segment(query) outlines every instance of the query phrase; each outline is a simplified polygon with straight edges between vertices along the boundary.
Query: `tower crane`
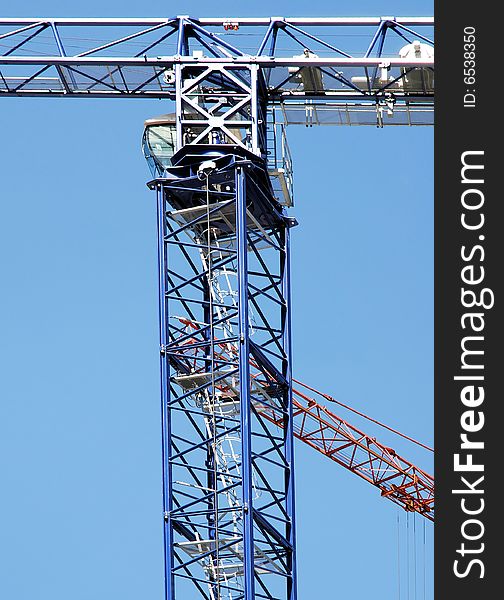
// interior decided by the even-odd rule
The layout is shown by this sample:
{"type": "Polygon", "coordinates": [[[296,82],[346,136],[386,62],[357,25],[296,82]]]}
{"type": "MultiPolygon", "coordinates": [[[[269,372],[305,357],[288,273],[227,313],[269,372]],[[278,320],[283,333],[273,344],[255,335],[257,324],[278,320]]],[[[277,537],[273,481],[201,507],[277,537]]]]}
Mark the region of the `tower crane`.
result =
{"type": "Polygon", "coordinates": [[[158,98],[175,101],[175,112],[146,121],[143,150],[153,174],[149,186],[157,194],[158,232],[165,599],[202,597],[209,600],[296,599],[297,593],[293,442],[295,436],[380,489],[385,498],[433,520],[434,478],[329,411],[313,397],[321,394],[303,384],[293,385],[291,362],[290,230],[298,223],[288,212],[294,200],[292,166],[285,135],[287,125],[430,125],[433,121],[434,75],[433,18],[198,18],[180,16],[169,19],[0,19],[0,41],[9,47],[0,58],[0,97],[158,98]],[[357,44],[347,46],[352,33],[359,33],[357,44]],[[248,48],[240,46],[242,32],[247,32],[248,48]],[[94,35],[78,35],[92,28],[94,35]]]}

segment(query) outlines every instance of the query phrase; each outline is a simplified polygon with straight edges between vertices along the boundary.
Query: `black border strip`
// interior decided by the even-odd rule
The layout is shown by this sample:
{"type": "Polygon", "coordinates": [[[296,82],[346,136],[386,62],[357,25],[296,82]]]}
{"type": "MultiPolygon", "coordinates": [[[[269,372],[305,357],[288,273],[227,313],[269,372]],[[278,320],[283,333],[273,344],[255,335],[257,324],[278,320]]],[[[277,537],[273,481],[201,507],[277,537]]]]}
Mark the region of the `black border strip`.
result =
{"type": "Polygon", "coordinates": [[[462,1],[455,4],[438,1],[436,8],[436,81],[435,169],[435,426],[436,452],[435,599],[441,600],[489,599],[500,595],[500,546],[499,486],[503,451],[499,448],[500,406],[502,399],[500,376],[504,376],[504,362],[502,358],[502,322],[500,309],[504,228],[499,218],[502,193],[498,188],[501,128],[496,94],[491,92],[502,78],[498,58],[500,37],[497,33],[498,16],[489,4],[462,1]]]}

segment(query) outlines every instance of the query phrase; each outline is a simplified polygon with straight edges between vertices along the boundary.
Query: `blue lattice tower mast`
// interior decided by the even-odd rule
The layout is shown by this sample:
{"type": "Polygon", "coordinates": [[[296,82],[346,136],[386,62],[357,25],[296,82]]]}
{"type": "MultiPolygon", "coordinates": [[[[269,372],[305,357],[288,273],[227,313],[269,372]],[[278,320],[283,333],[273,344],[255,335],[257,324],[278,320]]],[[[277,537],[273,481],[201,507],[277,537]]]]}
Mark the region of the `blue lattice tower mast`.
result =
{"type": "MultiPolygon", "coordinates": [[[[296,599],[292,405],[290,348],[289,230],[293,223],[274,196],[266,165],[266,96],[263,78],[255,65],[212,64],[199,61],[197,65],[175,65],[176,114],[148,123],[145,139],[146,154],[158,177],[149,185],[157,191],[158,209],[162,394],[166,599],[187,599],[201,597],[215,600],[296,599]],[[263,415],[273,409],[283,415],[284,429],[278,428],[263,415]]],[[[181,27],[178,49],[181,55],[189,53],[189,33],[205,45],[209,35],[188,24],[181,27]]]]}

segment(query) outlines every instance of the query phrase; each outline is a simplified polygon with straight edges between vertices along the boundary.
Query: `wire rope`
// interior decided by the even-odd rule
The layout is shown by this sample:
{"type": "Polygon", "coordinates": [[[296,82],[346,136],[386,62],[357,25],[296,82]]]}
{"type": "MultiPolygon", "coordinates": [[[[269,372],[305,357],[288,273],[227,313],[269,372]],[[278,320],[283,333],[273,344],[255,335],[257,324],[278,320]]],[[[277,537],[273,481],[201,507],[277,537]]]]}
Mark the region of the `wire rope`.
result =
{"type": "Polygon", "coordinates": [[[425,520],[423,523],[423,600],[427,599],[426,598],[426,529],[425,520]]]}
{"type": "Polygon", "coordinates": [[[213,305],[212,280],[212,248],[211,231],[209,181],[210,174],[206,173],[206,207],[207,229],[207,276],[209,296],[209,324],[210,346],[211,389],[210,408],[212,419],[213,475],[214,501],[214,514],[215,546],[215,565],[214,570],[216,578],[217,592],[217,600],[221,599],[220,573],[219,536],[218,510],[219,504],[218,492],[217,487],[218,478],[217,467],[218,460],[217,453],[217,425],[215,411],[216,406],[215,383],[215,353],[214,334],[213,313],[214,309],[213,305]]]}
{"type": "Polygon", "coordinates": [[[406,514],[406,521],[407,525],[406,530],[406,548],[407,552],[406,561],[406,570],[407,578],[406,576],[407,596],[407,600],[410,600],[410,551],[409,544],[410,546],[409,539],[410,537],[409,532],[410,528],[409,519],[409,511],[406,514]]]}
{"type": "Polygon", "coordinates": [[[398,575],[398,600],[401,600],[401,571],[400,548],[400,515],[398,511],[397,516],[397,563],[398,567],[397,571],[398,575]]]}
{"type": "Polygon", "coordinates": [[[417,596],[417,550],[416,545],[417,547],[416,530],[416,513],[413,513],[413,559],[414,579],[413,577],[414,596],[415,600],[416,600],[417,596]]]}

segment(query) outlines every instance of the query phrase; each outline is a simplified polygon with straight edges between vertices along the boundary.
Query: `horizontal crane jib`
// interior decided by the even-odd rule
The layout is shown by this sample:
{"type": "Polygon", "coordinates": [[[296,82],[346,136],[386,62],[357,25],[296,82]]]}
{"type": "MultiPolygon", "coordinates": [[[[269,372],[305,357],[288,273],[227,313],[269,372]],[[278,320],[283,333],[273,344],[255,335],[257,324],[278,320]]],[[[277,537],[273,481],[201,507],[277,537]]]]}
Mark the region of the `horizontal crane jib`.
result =
{"type": "Polygon", "coordinates": [[[280,109],[287,123],[318,124],[377,124],[366,116],[365,109],[378,110],[379,124],[420,125],[433,123],[434,74],[433,18],[374,17],[370,18],[256,18],[210,19],[181,16],[167,19],[0,19],[0,96],[60,96],[114,98],[175,98],[181,67],[195,67],[195,73],[203,69],[257,68],[263,81],[256,91],[263,101],[280,109]]]}

